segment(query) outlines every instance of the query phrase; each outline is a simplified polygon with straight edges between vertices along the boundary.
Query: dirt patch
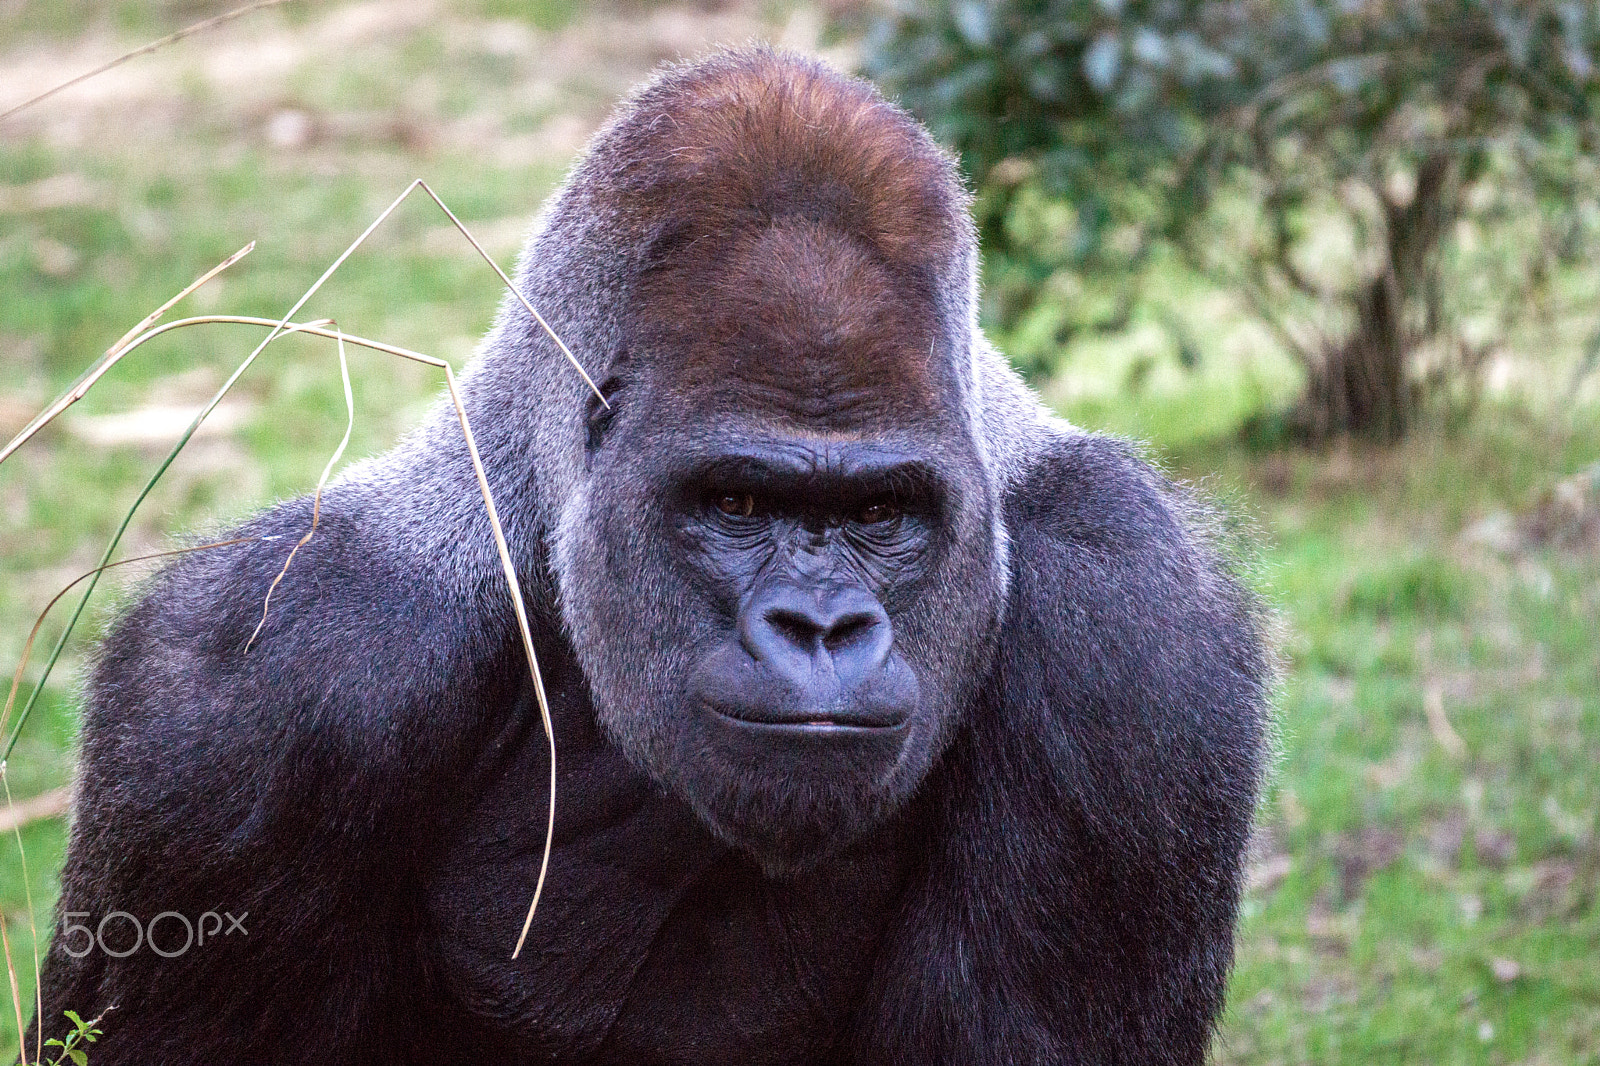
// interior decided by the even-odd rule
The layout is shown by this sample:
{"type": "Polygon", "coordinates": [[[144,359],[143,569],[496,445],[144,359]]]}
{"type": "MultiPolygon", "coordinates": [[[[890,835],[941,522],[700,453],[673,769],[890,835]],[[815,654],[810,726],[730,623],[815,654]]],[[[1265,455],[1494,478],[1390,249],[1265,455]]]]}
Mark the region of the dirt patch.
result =
{"type": "Polygon", "coordinates": [[[1578,474],[1561,480],[1541,495],[1539,499],[1521,518],[1518,524],[1525,541],[1533,546],[1550,546],[1572,550],[1592,551],[1600,548],[1600,464],[1596,464],[1578,474]]]}
{"type": "Polygon", "coordinates": [[[1495,511],[1469,526],[1461,535],[1464,543],[1488,548],[1505,556],[1517,556],[1532,550],[1551,548],[1578,553],[1600,553],[1600,463],[1556,482],[1539,493],[1532,503],[1520,512],[1495,511]]]}

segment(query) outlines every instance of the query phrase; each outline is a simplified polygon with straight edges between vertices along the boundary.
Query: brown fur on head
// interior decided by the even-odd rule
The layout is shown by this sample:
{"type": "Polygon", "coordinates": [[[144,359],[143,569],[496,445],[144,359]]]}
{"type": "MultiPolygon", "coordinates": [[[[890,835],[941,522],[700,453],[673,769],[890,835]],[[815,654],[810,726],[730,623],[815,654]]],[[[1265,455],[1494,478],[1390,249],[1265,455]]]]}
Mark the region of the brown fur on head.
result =
{"type": "Polygon", "coordinates": [[[931,359],[943,317],[938,303],[971,246],[964,188],[951,161],[914,120],[887,102],[871,86],[805,58],[761,48],[724,54],[662,75],[626,108],[623,117],[597,140],[596,154],[610,160],[605,206],[644,246],[626,316],[634,355],[644,347],[673,395],[705,414],[722,408],[830,428],[875,424],[903,426],[918,415],[938,411],[959,385],[931,359]]]}
{"type": "Polygon", "coordinates": [[[608,190],[617,212],[655,223],[663,249],[758,223],[794,218],[827,223],[869,244],[885,261],[906,269],[947,261],[968,243],[967,197],[953,162],[909,115],[885,101],[868,82],[843,77],[820,62],[763,47],[726,53],[664,74],[638,96],[610,135],[628,140],[628,163],[608,190]]]}
{"type": "Polygon", "coordinates": [[[679,402],[708,416],[722,411],[773,416],[798,424],[838,429],[871,424],[901,427],[938,407],[940,378],[930,360],[934,311],[925,280],[907,276],[881,261],[862,241],[821,223],[787,220],[725,236],[704,239],[645,274],[631,316],[638,327],[632,342],[650,351],[659,385],[679,402]]]}

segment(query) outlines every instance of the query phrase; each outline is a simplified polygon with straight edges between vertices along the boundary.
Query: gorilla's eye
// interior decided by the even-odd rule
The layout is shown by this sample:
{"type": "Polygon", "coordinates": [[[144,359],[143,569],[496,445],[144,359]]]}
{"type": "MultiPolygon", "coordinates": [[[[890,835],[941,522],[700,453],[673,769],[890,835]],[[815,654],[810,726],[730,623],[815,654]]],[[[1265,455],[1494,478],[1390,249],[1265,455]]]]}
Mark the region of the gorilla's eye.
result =
{"type": "Polygon", "coordinates": [[[865,506],[855,516],[856,521],[864,525],[874,525],[891,521],[901,514],[900,509],[891,503],[879,501],[865,506]]]}
{"type": "Polygon", "coordinates": [[[754,497],[750,494],[730,494],[720,496],[716,501],[716,508],[724,514],[735,517],[749,517],[754,513],[755,507],[754,497]]]}

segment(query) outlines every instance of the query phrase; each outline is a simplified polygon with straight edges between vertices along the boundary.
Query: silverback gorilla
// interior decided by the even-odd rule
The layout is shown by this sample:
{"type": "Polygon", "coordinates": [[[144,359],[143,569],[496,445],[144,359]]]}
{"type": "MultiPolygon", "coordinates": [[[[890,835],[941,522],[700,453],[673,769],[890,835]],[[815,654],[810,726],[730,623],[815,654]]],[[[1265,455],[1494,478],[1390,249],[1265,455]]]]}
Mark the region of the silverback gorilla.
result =
{"type": "Polygon", "coordinates": [[[276,506],[239,535],[275,538],[186,557],[157,578],[104,642],[83,726],[80,793],[39,1018],[57,1036],[63,1010],[106,1015],[94,1065],[203,1063],[916,1064],[1198,1063],[1204,1058],[1230,964],[1242,860],[1264,755],[1266,663],[1256,612],[1203,533],[1196,508],[1120,443],[1079,432],[1047,415],[975,328],[975,241],[958,170],[918,124],[868,86],[811,60],[753,47],[666,70],[624,103],[550,202],[519,264],[518,286],[581,356],[610,403],[599,404],[519,304],[507,301],[466,382],[467,402],[523,584],[557,728],[559,785],[551,876],[523,954],[510,958],[542,855],[549,765],[529,674],[473,473],[450,411],[328,488],[318,532],[292,564],[252,645],[267,589],[311,517],[307,499],[276,506]],[[183,925],[229,913],[245,928],[187,944],[183,925]]]}

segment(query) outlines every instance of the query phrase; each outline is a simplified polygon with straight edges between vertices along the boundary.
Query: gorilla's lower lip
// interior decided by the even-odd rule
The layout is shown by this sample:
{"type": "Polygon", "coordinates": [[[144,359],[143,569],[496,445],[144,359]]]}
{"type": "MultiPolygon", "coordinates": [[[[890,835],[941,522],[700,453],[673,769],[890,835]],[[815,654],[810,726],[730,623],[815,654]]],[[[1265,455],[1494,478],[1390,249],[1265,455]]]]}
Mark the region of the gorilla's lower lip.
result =
{"type": "Polygon", "coordinates": [[[879,734],[901,730],[906,724],[910,715],[819,715],[812,713],[797,715],[780,715],[744,712],[709,705],[708,710],[717,717],[738,725],[779,734],[811,735],[824,736],[830,735],[879,734]]]}
{"type": "Polygon", "coordinates": [[[813,736],[817,737],[885,734],[897,731],[903,727],[903,723],[898,725],[861,725],[831,720],[785,721],[760,721],[721,715],[727,721],[749,729],[778,735],[813,736]]]}

